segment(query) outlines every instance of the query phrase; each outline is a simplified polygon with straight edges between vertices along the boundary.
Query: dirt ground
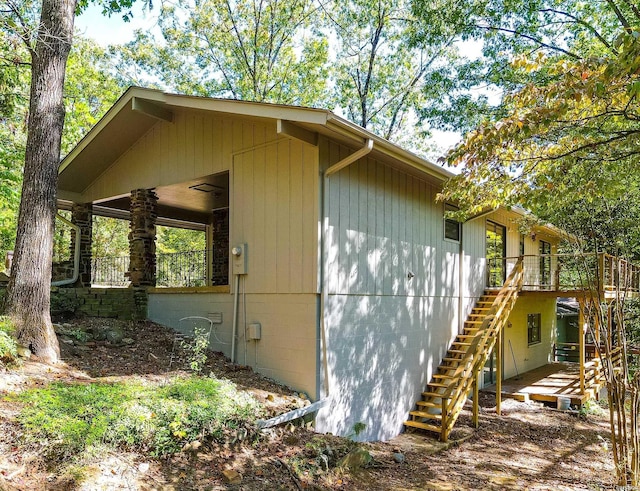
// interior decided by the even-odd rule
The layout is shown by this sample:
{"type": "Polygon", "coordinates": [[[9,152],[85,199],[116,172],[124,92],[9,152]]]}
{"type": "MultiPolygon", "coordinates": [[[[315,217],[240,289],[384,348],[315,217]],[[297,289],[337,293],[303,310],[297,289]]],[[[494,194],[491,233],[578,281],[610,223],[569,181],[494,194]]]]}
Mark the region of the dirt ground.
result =
{"type": "MultiPolygon", "coordinates": [[[[464,411],[448,445],[439,443],[434,437],[420,433],[406,433],[388,442],[358,444],[342,438],[317,434],[306,428],[292,425],[264,430],[256,442],[209,446],[204,445],[195,452],[183,452],[162,460],[139,454],[114,451],[86,464],[81,478],[67,467],[53,466],[45,460],[37,446],[21,444],[22,431],[15,418],[21,407],[5,398],[0,399],[0,490],[227,490],[353,490],[602,490],[615,488],[606,416],[596,414],[579,415],[560,412],[536,404],[503,401],[503,416],[496,416],[493,397],[484,394],[481,399],[480,428],[471,427],[469,410],[464,411]],[[340,458],[354,449],[365,449],[373,459],[362,468],[350,470],[336,465],[340,458]]],[[[105,341],[71,342],[68,336],[60,336],[63,363],[54,367],[30,359],[17,368],[0,373],[0,396],[57,380],[72,381],[115,380],[134,376],[154,379],[171,376],[185,366],[169,366],[173,336],[169,330],[149,322],[127,322],[99,319],[73,319],[64,324],[64,331],[88,330],[105,325],[120,327],[128,341],[114,346],[105,341]]],[[[205,371],[230,379],[270,407],[269,412],[275,415],[309,403],[304,397],[245,368],[234,365],[220,354],[210,353],[205,371]]]]}

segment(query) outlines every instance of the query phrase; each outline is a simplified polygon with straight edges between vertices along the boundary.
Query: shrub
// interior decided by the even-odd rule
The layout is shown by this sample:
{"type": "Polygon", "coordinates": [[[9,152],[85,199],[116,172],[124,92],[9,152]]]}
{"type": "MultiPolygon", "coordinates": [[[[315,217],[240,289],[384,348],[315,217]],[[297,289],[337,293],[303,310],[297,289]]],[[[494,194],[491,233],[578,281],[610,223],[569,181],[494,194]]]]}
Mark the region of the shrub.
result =
{"type": "Polygon", "coordinates": [[[57,290],[53,289],[51,293],[50,302],[50,309],[52,314],[57,315],[62,315],[73,316],[79,306],[79,300],[69,292],[57,290]]]}
{"type": "Polygon", "coordinates": [[[0,316],[0,361],[4,363],[14,361],[17,356],[17,343],[15,339],[15,334],[13,325],[9,317],[4,316],[0,316]]]}
{"type": "Polygon", "coordinates": [[[248,395],[238,391],[232,383],[224,380],[196,376],[182,379],[175,379],[162,387],[150,386],[137,382],[109,384],[101,383],[74,385],[55,383],[43,389],[32,389],[17,397],[26,404],[19,418],[30,439],[46,442],[50,454],[60,458],[74,455],[101,444],[146,451],[156,456],[165,456],[178,451],[187,443],[194,441],[224,441],[227,434],[240,426],[251,426],[258,415],[258,404],[248,395]]]}

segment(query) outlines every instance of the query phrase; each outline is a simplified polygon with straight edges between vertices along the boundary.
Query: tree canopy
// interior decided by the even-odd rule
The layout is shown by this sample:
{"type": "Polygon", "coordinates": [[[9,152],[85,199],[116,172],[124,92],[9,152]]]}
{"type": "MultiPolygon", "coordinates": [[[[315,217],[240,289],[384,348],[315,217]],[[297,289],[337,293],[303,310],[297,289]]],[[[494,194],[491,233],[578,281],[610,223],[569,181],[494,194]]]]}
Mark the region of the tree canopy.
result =
{"type": "Polygon", "coordinates": [[[267,0],[256,2],[249,0],[198,0],[177,5],[164,6],[160,14],[159,23],[162,39],[158,41],[151,33],[138,31],[135,40],[121,49],[114,50],[124,60],[136,68],[130,77],[183,93],[287,104],[310,105],[322,104],[327,90],[326,77],[328,46],[311,21],[316,8],[311,0],[267,0]]]}
{"type": "Polygon", "coordinates": [[[448,0],[413,0],[414,13],[420,21],[415,27],[414,42],[429,44],[437,42],[444,37],[453,36],[459,41],[458,48],[462,54],[478,47],[479,53],[460,58],[458,62],[447,67],[445,72],[439,75],[446,85],[446,92],[441,92],[442,100],[430,98],[420,114],[436,127],[464,131],[472,129],[485,120],[496,120],[506,115],[508,108],[491,100],[489,94],[509,95],[528,84],[545,85],[557,76],[553,65],[561,60],[579,61],[601,56],[616,55],[618,48],[616,41],[621,31],[633,29],[637,24],[638,7],[628,0],[598,0],[587,2],[580,0],[518,0],[506,2],[498,0],[474,0],[463,2],[448,0]],[[521,70],[512,62],[518,58],[535,59],[540,56],[550,68],[550,73],[541,66],[535,70],[521,70]]]}

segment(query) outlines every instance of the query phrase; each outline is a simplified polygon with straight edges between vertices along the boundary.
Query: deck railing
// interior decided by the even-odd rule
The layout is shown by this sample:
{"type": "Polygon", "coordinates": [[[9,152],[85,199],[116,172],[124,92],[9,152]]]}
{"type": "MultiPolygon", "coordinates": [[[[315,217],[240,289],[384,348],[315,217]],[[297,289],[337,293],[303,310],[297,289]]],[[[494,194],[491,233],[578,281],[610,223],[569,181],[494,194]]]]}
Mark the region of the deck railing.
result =
{"type": "Polygon", "coordinates": [[[617,289],[630,292],[640,292],[640,267],[625,260],[603,253],[596,254],[556,254],[526,255],[518,257],[492,258],[487,260],[487,283],[488,287],[501,285],[500,277],[506,277],[521,257],[523,262],[523,291],[581,291],[599,288],[602,292],[611,292],[617,289]]]}
{"type": "MultiPolygon", "coordinates": [[[[555,361],[564,362],[579,362],[580,358],[579,343],[556,343],[554,346],[554,357],[555,361]]],[[[598,357],[596,345],[591,343],[585,343],[585,361],[590,361],[598,357]]]]}

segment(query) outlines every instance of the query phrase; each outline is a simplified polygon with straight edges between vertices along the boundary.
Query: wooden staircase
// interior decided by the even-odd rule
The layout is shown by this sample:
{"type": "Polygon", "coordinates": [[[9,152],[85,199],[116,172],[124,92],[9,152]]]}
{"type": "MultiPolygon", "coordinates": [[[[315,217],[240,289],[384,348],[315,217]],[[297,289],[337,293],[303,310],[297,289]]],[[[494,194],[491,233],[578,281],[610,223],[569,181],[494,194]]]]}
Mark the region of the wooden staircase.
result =
{"type": "Polygon", "coordinates": [[[477,382],[483,368],[514,306],[523,282],[523,265],[520,259],[499,291],[489,290],[479,299],[465,322],[463,332],[457,335],[439,366],[416,405],[417,409],[410,412],[410,419],[405,422],[405,426],[439,433],[441,441],[446,441],[458,417],[471,390],[476,389],[474,408],[474,420],[477,421],[477,382]]]}

